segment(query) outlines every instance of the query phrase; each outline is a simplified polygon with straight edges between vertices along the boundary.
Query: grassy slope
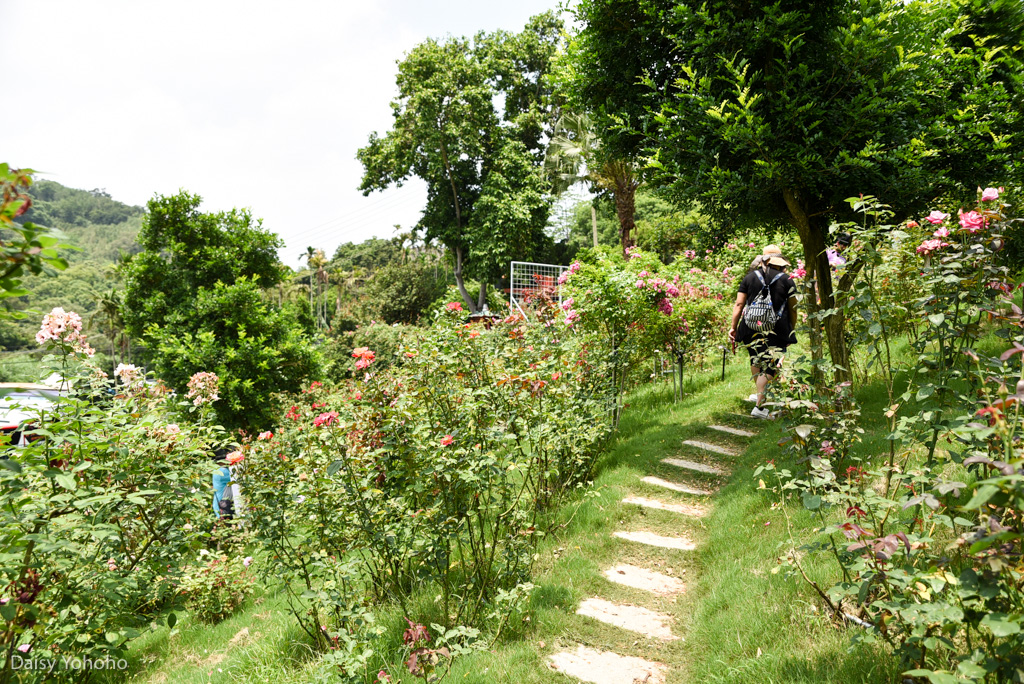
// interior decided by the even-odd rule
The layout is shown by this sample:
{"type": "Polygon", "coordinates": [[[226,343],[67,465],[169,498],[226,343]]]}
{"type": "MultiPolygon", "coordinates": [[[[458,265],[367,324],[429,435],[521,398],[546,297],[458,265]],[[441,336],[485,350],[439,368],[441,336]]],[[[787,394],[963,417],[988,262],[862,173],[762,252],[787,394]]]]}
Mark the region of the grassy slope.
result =
{"type": "MultiPolygon", "coordinates": [[[[749,409],[740,399],[750,392],[749,377],[739,361],[734,361],[724,384],[704,375],[681,402],[672,403],[670,384],[648,387],[636,393],[624,415],[618,439],[599,465],[598,496],[568,505],[559,515],[570,524],[541,545],[531,623],[515,626],[494,650],[465,658],[455,663],[448,682],[485,683],[566,682],[565,676],[546,668],[547,655],[578,644],[658,660],[671,666],[668,682],[881,682],[895,679],[896,665],[885,653],[862,646],[849,651],[850,632],[838,629],[819,611],[819,602],[806,583],[770,573],[788,542],[786,515],[767,491],[758,491],[751,472],[760,464],[779,455],[780,426],[736,415],[749,409]],[[640,605],[673,615],[678,641],[661,643],[573,614],[580,600],[592,596],[640,605]],[[712,508],[706,518],[692,518],[620,504],[628,493],[675,502],[694,501],[693,497],[648,486],[638,479],[648,474],[719,490],[704,502],[712,508]],[[676,599],[656,597],[608,582],[600,572],[617,563],[631,563],[684,579],[688,591],[676,599]],[[616,528],[688,536],[700,545],[696,552],[655,549],[611,537],[616,528]],[[714,462],[732,469],[728,478],[686,473],[659,461],[667,456],[714,462]],[[707,455],[680,442],[690,438],[747,449],[736,458],[707,455]],[[711,421],[759,431],[757,438],[743,439],[705,429],[711,421]]],[[[168,682],[311,682],[315,670],[281,601],[268,597],[252,602],[231,620],[212,628],[182,620],[175,638],[162,629],[138,644],[139,664],[149,663],[133,681],[168,682]],[[249,637],[230,640],[247,627],[249,637]]],[[[834,570],[809,558],[803,562],[811,576],[827,585],[834,570]]],[[[794,526],[813,526],[816,522],[795,503],[785,507],[794,526]]],[[[401,628],[400,615],[381,615],[393,644],[401,628]]],[[[883,396],[868,391],[865,415],[877,415],[883,396]]],[[[863,449],[879,453],[884,447],[883,437],[869,434],[863,449]]],[[[389,668],[396,681],[415,681],[396,664],[389,668]]]]}

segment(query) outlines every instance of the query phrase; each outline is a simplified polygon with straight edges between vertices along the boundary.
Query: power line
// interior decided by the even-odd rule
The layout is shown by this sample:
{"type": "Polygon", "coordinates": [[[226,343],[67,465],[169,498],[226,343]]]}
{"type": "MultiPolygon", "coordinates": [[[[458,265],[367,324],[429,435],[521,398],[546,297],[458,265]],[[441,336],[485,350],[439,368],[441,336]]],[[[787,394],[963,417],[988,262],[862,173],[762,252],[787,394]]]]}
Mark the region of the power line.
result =
{"type": "Polygon", "coordinates": [[[373,217],[394,209],[408,205],[411,201],[420,199],[414,195],[407,194],[382,199],[388,200],[386,204],[380,202],[365,206],[343,215],[317,225],[303,229],[295,233],[295,238],[302,238],[333,224],[350,221],[363,222],[373,217]]]}
{"type": "MultiPolygon", "coordinates": [[[[336,239],[342,238],[351,234],[372,224],[374,215],[368,215],[358,219],[340,230],[334,230],[330,231],[330,237],[336,239]]],[[[310,234],[308,230],[287,241],[293,244],[293,250],[296,249],[295,243],[310,242],[310,234]]],[[[305,248],[297,248],[299,256],[306,254],[305,248]]],[[[320,233],[327,233],[321,230],[320,233]]]]}

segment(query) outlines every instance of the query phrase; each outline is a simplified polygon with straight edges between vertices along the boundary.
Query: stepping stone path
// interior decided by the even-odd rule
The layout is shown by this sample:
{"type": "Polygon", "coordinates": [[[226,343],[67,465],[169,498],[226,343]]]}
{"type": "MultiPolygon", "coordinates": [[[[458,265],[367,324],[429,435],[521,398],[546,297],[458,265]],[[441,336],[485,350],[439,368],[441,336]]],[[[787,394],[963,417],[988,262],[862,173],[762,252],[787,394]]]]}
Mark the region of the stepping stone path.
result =
{"type": "Polygon", "coordinates": [[[602,622],[641,634],[645,636],[666,641],[676,640],[680,638],[672,634],[670,626],[671,616],[637,606],[617,604],[598,598],[590,598],[581,602],[576,614],[593,618],[602,622]]]}
{"type": "Polygon", "coordinates": [[[696,440],[684,440],[682,444],[717,454],[733,456],[738,455],[735,450],[717,445],[696,440]]]}
{"type": "Polygon", "coordinates": [[[613,536],[630,541],[663,548],[691,551],[696,549],[696,545],[690,540],[683,537],[667,537],[646,531],[637,531],[633,532],[623,531],[615,531],[613,536]]]}
{"type": "Polygon", "coordinates": [[[685,591],[685,584],[679,579],[640,567],[629,565],[618,565],[605,570],[604,575],[609,581],[629,587],[646,591],[661,596],[670,596],[685,591]]]}
{"type": "MultiPolygon", "coordinates": [[[[548,662],[552,669],[591,684],[664,684],[668,670],[665,664],[593,649],[580,645],[573,652],[565,651],[552,655],[548,662]]],[[[671,632],[671,616],[638,606],[616,604],[596,596],[581,601],[577,614],[664,641],[680,639],[671,632]]],[[[632,565],[616,565],[604,571],[604,575],[609,581],[660,596],[670,596],[685,591],[685,584],[677,578],[632,565]]],[[[696,550],[696,544],[684,537],[666,537],[647,531],[615,531],[612,536],[626,540],[658,547],[689,551],[696,550]]],[[[672,503],[636,496],[627,496],[622,503],[698,517],[707,514],[705,506],[689,503],[672,503]]],[[[676,458],[664,458],[661,462],[680,468],[724,477],[729,472],[719,467],[676,458]]],[[[644,476],[640,481],[677,492],[697,496],[709,496],[712,492],[691,487],[652,476],[644,476]]],[[[684,440],[682,444],[712,453],[735,457],[739,452],[730,448],[697,440],[684,440]]],[[[720,425],[708,425],[708,429],[738,437],[754,437],[754,432],[720,425]]]]}
{"type": "Polygon", "coordinates": [[[673,458],[664,458],[661,462],[680,468],[715,475],[727,475],[726,471],[716,467],[691,461],[673,458]]]}
{"type": "Polygon", "coordinates": [[[702,506],[691,504],[679,504],[667,503],[659,500],[633,496],[628,496],[622,500],[622,503],[636,505],[647,508],[668,511],[695,517],[704,517],[707,513],[707,509],[702,506]]]}
{"type": "Polygon", "coordinates": [[[575,677],[580,680],[594,684],[664,684],[667,668],[663,664],[634,657],[630,657],[579,646],[575,652],[561,652],[550,657],[550,665],[553,669],[575,677]]]}
{"type": "Polygon", "coordinates": [[[656,477],[652,476],[646,476],[640,479],[643,482],[675,491],[681,493],[699,496],[710,496],[712,492],[705,490],[690,487],[656,477]]]}
{"type": "Polygon", "coordinates": [[[729,434],[742,437],[747,437],[747,438],[756,436],[756,433],[741,429],[727,426],[715,425],[706,426],[710,429],[729,434]]]}

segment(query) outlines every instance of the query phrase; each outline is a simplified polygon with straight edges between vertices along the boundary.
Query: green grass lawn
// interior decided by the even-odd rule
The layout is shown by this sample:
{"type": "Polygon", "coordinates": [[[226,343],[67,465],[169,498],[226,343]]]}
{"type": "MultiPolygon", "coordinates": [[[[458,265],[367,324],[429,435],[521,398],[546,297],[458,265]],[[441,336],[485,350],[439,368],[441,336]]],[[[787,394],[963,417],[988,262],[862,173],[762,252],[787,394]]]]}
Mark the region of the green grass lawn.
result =
{"type": "MultiPolygon", "coordinates": [[[[457,660],[447,681],[471,683],[568,682],[567,676],[546,667],[549,655],[579,645],[660,661],[670,667],[668,682],[887,682],[896,679],[897,663],[880,648],[850,645],[851,632],[825,615],[813,590],[801,580],[772,573],[777,557],[790,546],[786,517],[795,528],[813,527],[817,522],[796,501],[781,506],[770,490],[759,490],[752,471],[768,459],[781,457],[781,425],[746,417],[750,407],[741,400],[752,390],[744,357],[731,360],[724,383],[713,370],[689,382],[684,400],[673,403],[671,382],[646,386],[631,394],[617,438],[598,466],[594,497],[575,499],[555,514],[556,530],[541,543],[529,620],[510,626],[493,649],[457,660]],[[661,642],[574,614],[579,602],[589,596],[646,607],[671,615],[677,641],[661,642]],[[601,571],[624,562],[681,578],[688,589],[676,597],[659,597],[607,581],[601,571]],[[661,550],[612,537],[615,530],[646,530],[668,536],[685,536],[697,543],[697,551],[661,550]],[[692,517],[620,503],[629,494],[675,503],[702,503],[710,509],[706,517],[692,517]],[[712,463],[731,471],[726,478],[684,471],[660,461],[667,456],[712,463]],[[640,482],[646,474],[714,491],[711,497],[693,497],[640,482]],[[735,448],[736,457],[712,454],[681,444],[688,438],[735,448]],[[755,438],[736,437],[707,429],[709,422],[757,431],[755,438]]],[[[231,619],[213,628],[182,618],[173,637],[166,628],[146,636],[134,645],[136,672],[131,681],[162,682],[314,682],[317,665],[280,597],[258,596],[231,619]]],[[[869,417],[886,401],[878,387],[868,387],[862,398],[869,434],[859,449],[865,453],[885,451],[884,434],[873,434],[869,417]]],[[[810,576],[826,586],[835,579],[835,568],[807,557],[803,562],[810,576]]],[[[385,611],[378,619],[387,629],[389,644],[397,644],[403,624],[398,613],[385,611]]],[[[416,681],[395,661],[389,669],[396,681],[416,681]]],[[[429,613],[429,596],[421,606],[429,613]]]]}

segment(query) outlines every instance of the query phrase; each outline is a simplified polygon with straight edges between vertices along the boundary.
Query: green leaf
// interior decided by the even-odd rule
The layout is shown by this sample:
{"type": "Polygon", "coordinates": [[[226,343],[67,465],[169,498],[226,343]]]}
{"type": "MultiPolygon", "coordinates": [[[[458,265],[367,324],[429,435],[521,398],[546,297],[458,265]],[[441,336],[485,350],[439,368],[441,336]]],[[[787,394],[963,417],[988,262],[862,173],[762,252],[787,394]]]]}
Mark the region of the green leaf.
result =
{"type": "Polygon", "coordinates": [[[934,385],[927,385],[920,388],[916,396],[917,401],[922,401],[933,395],[935,391],[934,385]]]}
{"type": "Polygon", "coordinates": [[[821,502],[821,497],[817,495],[813,495],[808,492],[804,492],[802,497],[805,508],[812,511],[820,508],[821,502]]]}
{"type": "Polygon", "coordinates": [[[117,643],[120,639],[119,633],[107,631],[105,635],[107,641],[112,644],[117,643]]]}
{"type": "Polygon", "coordinates": [[[945,320],[945,314],[941,313],[937,314],[933,314],[928,316],[928,320],[936,327],[940,326],[945,320]]]}
{"type": "Polygon", "coordinates": [[[987,671],[982,667],[973,662],[966,661],[959,663],[957,669],[965,676],[977,679],[982,679],[987,675],[987,671]]]}
{"type": "Polygon", "coordinates": [[[56,475],[55,480],[57,484],[66,489],[73,491],[77,488],[77,483],[73,475],[66,472],[62,472],[56,475]]]}
{"type": "Polygon", "coordinates": [[[177,624],[177,618],[175,613],[171,612],[167,618],[167,627],[172,628],[177,624]]]}
{"type": "Polygon", "coordinates": [[[989,613],[982,618],[981,625],[989,628],[995,637],[1004,637],[1020,633],[1021,627],[1019,622],[1002,613],[989,613]]]}
{"type": "Polygon", "coordinates": [[[999,491],[998,488],[993,485],[982,485],[977,490],[972,498],[964,507],[967,510],[971,510],[976,509],[985,504],[993,496],[999,491]]]}
{"type": "Polygon", "coordinates": [[[18,474],[22,473],[22,467],[20,463],[9,458],[0,459],[0,466],[18,474]]]}
{"type": "Polygon", "coordinates": [[[344,463],[340,460],[334,460],[328,467],[326,472],[329,477],[335,475],[341,468],[344,463]]]}

